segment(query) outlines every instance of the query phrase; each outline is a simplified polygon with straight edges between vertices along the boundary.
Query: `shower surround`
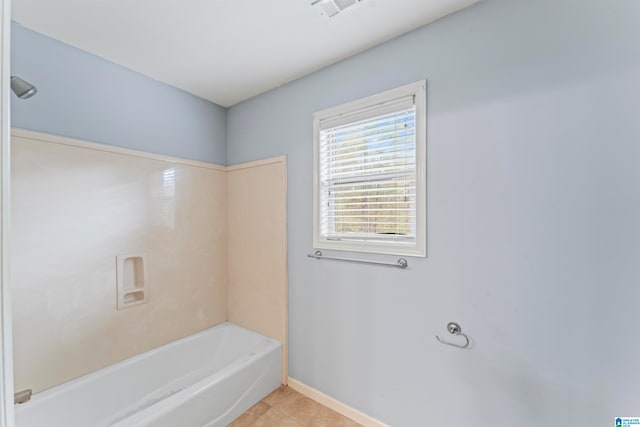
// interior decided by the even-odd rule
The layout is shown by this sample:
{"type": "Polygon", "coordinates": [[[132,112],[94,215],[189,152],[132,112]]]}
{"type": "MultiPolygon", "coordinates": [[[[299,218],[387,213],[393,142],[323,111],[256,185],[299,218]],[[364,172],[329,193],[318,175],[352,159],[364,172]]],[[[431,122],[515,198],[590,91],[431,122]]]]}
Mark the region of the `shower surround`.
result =
{"type": "MultiPolygon", "coordinates": [[[[227,216],[238,216],[228,210],[227,167],[119,148],[15,129],[12,133],[12,216],[11,257],[14,329],[15,390],[32,389],[36,393],[230,320],[283,343],[283,357],[286,361],[286,244],[284,208],[285,175],[283,158],[247,166],[262,185],[255,188],[236,182],[250,195],[256,193],[282,194],[268,203],[257,199],[253,207],[258,223],[262,212],[278,225],[269,229],[274,239],[243,240],[242,244],[259,247],[274,254],[269,265],[257,264],[247,270],[253,274],[229,284],[229,269],[234,277],[241,277],[226,256],[230,247],[227,216]],[[116,257],[145,253],[148,282],[148,302],[118,309],[116,301],[116,257]],[[264,295],[268,295],[277,309],[266,312],[263,319],[244,314],[243,307],[264,304],[264,295]],[[227,299],[229,286],[242,299],[227,299]],[[244,289],[257,289],[259,294],[253,295],[244,289]],[[262,279],[261,283],[252,281],[252,277],[262,279]],[[239,314],[230,319],[230,312],[239,314]]],[[[236,241],[231,245],[237,258],[245,255],[236,241]]]]}

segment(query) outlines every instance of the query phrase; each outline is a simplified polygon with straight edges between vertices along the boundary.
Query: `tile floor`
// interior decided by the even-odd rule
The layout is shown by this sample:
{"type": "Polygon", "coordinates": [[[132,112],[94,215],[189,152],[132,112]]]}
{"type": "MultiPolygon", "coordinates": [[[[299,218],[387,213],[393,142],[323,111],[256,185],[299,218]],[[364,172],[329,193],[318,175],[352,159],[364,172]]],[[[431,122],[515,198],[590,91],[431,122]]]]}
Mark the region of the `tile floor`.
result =
{"type": "Polygon", "coordinates": [[[363,427],[354,421],[308,398],[286,386],[281,386],[234,421],[228,427],[358,427],[363,427]]]}

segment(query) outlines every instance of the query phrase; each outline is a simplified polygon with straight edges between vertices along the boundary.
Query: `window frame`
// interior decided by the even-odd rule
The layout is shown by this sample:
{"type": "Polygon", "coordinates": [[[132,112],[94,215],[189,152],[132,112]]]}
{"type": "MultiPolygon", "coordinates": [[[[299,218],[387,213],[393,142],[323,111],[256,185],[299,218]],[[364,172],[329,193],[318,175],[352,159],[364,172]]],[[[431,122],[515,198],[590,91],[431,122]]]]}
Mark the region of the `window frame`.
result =
{"type": "Polygon", "coordinates": [[[426,80],[422,80],[370,96],[316,112],[313,116],[313,248],[322,249],[381,254],[423,257],[427,257],[427,196],[426,177],[427,157],[426,134],[426,80]],[[416,236],[412,245],[395,241],[384,242],[376,241],[369,242],[349,239],[339,240],[328,239],[320,235],[321,208],[320,203],[321,192],[320,173],[320,125],[321,121],[338,117],[362,109],[412,95],[414,96],[416,127],[416,236]]]}

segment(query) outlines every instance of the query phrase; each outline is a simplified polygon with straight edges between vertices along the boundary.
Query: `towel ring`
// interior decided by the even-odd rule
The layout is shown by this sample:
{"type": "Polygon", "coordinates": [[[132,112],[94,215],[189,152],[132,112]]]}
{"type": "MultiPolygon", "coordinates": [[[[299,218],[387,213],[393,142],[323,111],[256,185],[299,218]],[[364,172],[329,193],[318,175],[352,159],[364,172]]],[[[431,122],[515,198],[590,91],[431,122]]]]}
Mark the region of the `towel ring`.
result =
{"type": "Polygon", "coordinates": [[[470,344],[470,341],[467,335],[462,332],[460,325],[454,322],[450,322],[447,326],[447,330],[448,330],[450,334],[464,337],[465,341],[465,344],[459,344],[446,341],[442,339],[436,334],[436,338],[440,343],[464,349],[468,348],[470,344]]]}

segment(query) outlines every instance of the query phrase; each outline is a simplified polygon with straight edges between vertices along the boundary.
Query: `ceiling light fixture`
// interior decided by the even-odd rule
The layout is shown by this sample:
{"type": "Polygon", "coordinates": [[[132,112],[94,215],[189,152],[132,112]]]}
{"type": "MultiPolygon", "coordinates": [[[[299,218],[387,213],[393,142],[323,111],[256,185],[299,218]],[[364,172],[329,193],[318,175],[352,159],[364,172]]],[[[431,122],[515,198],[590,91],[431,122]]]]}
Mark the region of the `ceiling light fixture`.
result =
{"type": "Polygon", "coordinates": [[[334,17],[346,9],[362,1],[363,0],[314,0],[311,2],[311,6],[317,6],[321,9],[321,13],[330,18],[334,17]]]}

